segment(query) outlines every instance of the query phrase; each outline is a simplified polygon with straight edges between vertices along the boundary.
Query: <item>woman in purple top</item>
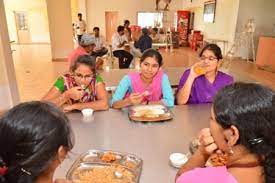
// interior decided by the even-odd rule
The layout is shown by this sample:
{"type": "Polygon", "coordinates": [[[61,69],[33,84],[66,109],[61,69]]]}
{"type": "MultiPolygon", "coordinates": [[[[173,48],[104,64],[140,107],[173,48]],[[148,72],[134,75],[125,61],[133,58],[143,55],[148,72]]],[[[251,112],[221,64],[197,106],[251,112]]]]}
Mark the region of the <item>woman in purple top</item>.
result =
{"type": "Polygon", "coordinates": [[[213,97],[217,92],[220,89],[227,85],[233,83],[233,77],[222,72],[218,71],[219,60],[222,59],[222,55],[221,50],[216,44],[207,44],[203,49],[200,54],[200,61],[196,63],[189,69],[185,71],[181,78],[177,91],[176,98],[179,105],[190,103],[196,104],[201,103],[211,103],[213,97]]]}

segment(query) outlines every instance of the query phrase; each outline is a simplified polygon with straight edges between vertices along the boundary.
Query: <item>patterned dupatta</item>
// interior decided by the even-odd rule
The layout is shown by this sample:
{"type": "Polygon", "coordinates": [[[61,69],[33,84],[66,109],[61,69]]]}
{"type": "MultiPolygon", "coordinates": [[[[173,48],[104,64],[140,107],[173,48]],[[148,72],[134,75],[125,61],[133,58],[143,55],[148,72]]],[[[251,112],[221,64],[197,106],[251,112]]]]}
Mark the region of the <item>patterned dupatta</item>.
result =
{"type": "MultiPolygon", "coordinates": [[[[93,77],[90,83],[87,87],[83,88],[84,89],[84,93],[83,97],[79,100],[76,101],[71,99],[72,103],[79,103],[77,102],[84,103],[91,102],[96,100],[96,92],[95,87],[96,81],[96,77],[93,77]]],[[[75,81],[75,80],[71,73],[70,75],[69,73],[64,75],[63,74],[64,82],[64,87],[65,91],[71,88],[78,86],[75,81]]]]}

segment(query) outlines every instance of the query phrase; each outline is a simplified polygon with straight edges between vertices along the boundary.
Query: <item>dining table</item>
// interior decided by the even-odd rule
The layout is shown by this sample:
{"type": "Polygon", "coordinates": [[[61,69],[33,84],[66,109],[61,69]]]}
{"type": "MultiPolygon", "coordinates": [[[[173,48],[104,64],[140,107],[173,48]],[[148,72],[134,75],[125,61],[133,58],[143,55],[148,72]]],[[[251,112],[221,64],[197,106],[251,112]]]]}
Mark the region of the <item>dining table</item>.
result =
{"type": "Polygon", "coordinates": [[[143,160],[143,164],[139,183],[170,183],[174,182],[175,176],[178,170],[169,164],[169,156],[173,153],[177,152],[186,154],[189,153],[189,146],[191,141],[195,138],[201,129],[209,126],[209,120],[210,116],[211,104],[199,104],[197,105],[188,105],[176,106],[170,109],[173,116],[172,120],[161,122],[144,123],[131,121],[128,116],[129,109],[125,108],[120,110],[114,109],[110,109],[106,111],[102,111],[94,112],[93,116],[88,119],[82,116],[81,112],[75,112],[67,114],[71,124],[75,139],[74,146],[68,156],[61,165],[57,169],[55,173],[55,178],[64,178],[75,160],[82,154],[92,149],[101,150],[119,151],[120,152],[134,154],[143,160]]]}

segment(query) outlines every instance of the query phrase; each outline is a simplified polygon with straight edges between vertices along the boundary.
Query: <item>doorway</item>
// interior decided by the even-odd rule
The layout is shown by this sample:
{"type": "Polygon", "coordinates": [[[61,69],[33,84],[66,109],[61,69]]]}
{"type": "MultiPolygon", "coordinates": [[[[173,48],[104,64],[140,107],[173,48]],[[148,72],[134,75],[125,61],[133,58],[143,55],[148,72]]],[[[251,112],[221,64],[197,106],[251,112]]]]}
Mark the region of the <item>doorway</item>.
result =
{"type": "Polygon", "coordinates": [[[18,42],[19,44],[23,44],[30,43],[31,41],[30,37],[30,33],[28,23],[28,16],[27,12],[21,11],[14,11],[15,21],[16,26],[16,30],[18,42]]]}
{"type": "Polygon", "coordinates": [[[111,39],[114,32],[115,33],[117,29],[118,23],[118,12],[116,11],[109,11],[105,12],[105,21],[106,37],[106,41],[109,43],[111,43],[111,39]]]}

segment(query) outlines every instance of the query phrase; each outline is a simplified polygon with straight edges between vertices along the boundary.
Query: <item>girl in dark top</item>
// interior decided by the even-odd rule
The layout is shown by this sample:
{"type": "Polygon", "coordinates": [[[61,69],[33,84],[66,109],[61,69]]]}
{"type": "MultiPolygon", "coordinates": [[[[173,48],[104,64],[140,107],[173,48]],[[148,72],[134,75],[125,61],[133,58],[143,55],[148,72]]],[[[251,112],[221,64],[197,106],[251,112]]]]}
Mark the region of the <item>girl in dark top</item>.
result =
{"type": "MultiPolygon", "coordinates": [[[[29,102],[27,103],[23,103],[16,106],[6,113],[0,120],[0,183],[52,183],[55,169],[59,166],[66,157],[68,153],[73,147],[73,134],[68,119],[65,114],[52,104],[39,102],[29,102]]],[[[57,182],[69,182],[65,180],[61,181],[54,181],[57,182]]]]}

